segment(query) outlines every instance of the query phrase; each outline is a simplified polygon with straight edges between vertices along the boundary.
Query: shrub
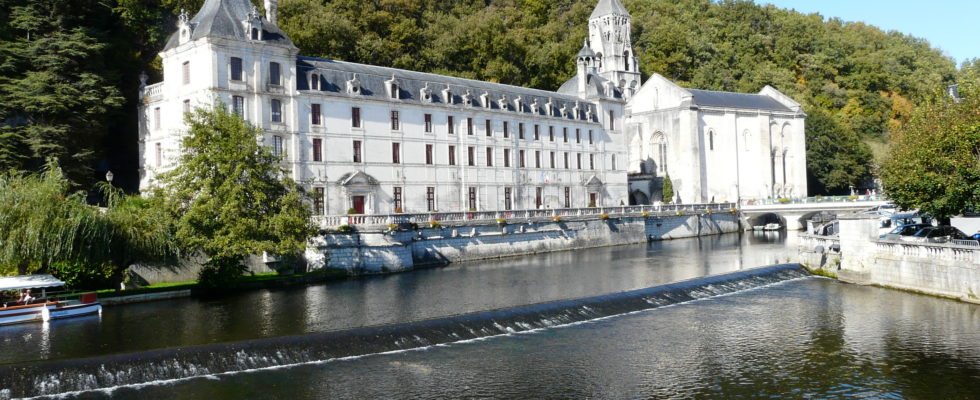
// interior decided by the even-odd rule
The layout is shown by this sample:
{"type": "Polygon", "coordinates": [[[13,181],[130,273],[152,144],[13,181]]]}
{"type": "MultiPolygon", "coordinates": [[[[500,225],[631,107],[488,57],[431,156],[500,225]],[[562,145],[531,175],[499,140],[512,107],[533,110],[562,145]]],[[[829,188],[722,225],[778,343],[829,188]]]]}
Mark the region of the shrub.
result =
{"type": "Polygon", "coordinates": [[[783,197],[778,199],[778,202],[782,204],[786,204],[791,202],[791,199],[783,197]]]}
{"type": "Polygon", "coordinates": [[[603,220],[608,220],[610,217],[608,213],[604,213],[600,215],[600,219],[603,220]]]}
{"type": "Polygon", "coordinates": [[[497,218],[496,221],[497,223],[502,225],[506,224],[506,219],[504,218],[497,218]]]}
{"type": "Polygon", "coordinates": [[[433,220],[429,222],[429,226],[434,229],[438,229],[441,227],[441,223],[437,220],[433,220]]]}
{"type": "Polygon", "coordinates": [[[561,216],[556,216],[558,215],[554,216],[553,215],[552,220],[555,222],[560,222],[562,220],[561,216]]]}
{"type": "Polygon", "coordinates": [[[350,208],[347,210],[347,214],[350,215],[358,214],[354,208],[350,208]]]}
{"type": "Polygon", "coordinates": [[[355,231],[354,227],[350,225],[342,225],[337,228],[338,232],[345,233],[350,233],[355,231]]]}
{"type": "Polygon", "coordinates": [[[592,208],[596,207],[596,203],[594,201],[590,201],[587,206],[588,208],[592,208]]]}
{"type": "Polygon", "coordinates": [[[93,290],[111,288],[118,288],[113,279],[113,275],[114,269],[111,264],[87,264],[82,262],[72,261],[60,261],[50,265],[47,272],[65,282],[66,289],[77,290],[93,290]]]}
{"type": "Polygon", "coordinates": [[[231,258],[226,259],[218,258],[213,258],[204,265],[199,274],[198,280],[200,285],[207,288],[227,288],[233,285],[242,275],[246,271],[246,267],[237,259],[231,258]]]}
{"type": "Polygon", "coordinates": [[[649,217],[650,215],[650,213],[645,211],[641,213],[641,216],[644,217],[649,217]]]}
{"type": "Polygon", "coordinates": [[[386,227],[391,231],[394,231],[398,229],[399,227],[399,225],[394,223],[390,224],[386,227]]]}
{"type": "Polygon", "coordinates": [[[848,199],[853,201],[858,199],[858,196],[856,195],[850,195],[848,199]]]}

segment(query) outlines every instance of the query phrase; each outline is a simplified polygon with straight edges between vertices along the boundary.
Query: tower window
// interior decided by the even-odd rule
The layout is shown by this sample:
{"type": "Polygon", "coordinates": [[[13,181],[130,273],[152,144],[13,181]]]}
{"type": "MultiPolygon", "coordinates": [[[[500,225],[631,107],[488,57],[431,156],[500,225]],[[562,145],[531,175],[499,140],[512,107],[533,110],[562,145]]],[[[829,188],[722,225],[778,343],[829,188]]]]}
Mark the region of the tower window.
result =
{"type": "Polygon", "coordinates": [[[354,140],[353,143],[353,162],[358,163],[362,162],[362,142],[358,140],[354,140]]]}

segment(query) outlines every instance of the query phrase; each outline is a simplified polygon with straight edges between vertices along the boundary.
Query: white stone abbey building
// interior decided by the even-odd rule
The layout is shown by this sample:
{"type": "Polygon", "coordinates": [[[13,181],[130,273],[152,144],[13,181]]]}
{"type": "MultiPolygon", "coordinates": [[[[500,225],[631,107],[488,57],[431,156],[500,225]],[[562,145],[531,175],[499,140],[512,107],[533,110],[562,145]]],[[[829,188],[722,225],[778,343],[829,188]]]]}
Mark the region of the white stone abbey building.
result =
{"type": "Polygon", "coordinates": [[[219,101],[266,133],[259,139],[282,157],[288,174],[311,192],[315,214],[412,212],[609,206],[658,200],[658,178],[669,172],[680,201],[691,203],[806,194],[803,117],[799,105],[770,87],[755,95],[684,90],[656,74],[643,85],[630,38],[630,15],[618,0],[600,0],[589,21],[589,36],[575,60],[579,73],[555,92],[334,60],[304,57],[276,24],[277,0],[265,0],[266,15],[259,15],[250,0],[207,0],[195,16],[181,15],[177,29],[162,52],[164,82],[143,87],[140,132],[141,189],[154,185],[157,174],[172,168],[179,157],[184,112],[219,101]]]}

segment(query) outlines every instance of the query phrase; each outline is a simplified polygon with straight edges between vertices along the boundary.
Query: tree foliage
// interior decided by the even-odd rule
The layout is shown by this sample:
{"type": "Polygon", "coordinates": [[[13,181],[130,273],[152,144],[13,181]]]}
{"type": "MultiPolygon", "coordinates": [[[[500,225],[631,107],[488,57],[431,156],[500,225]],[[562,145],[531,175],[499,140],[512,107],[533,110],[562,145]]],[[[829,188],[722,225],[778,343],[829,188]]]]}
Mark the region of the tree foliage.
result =
{"type": "Polygon", "coordinates": [[[904,127],[894,134],[889,157],[883,166],[882,181],[888,196],[897,206],[907,209],[919,209],[942,219],[957,215],[966,210],[980,208],[980,89],[980,81],[974,81],[961,87],[960,92],[965,99],[957,104],[944,94],[938,94],[931,100],[919,106],[904,127]]]}
{"type": "Polygon", "coordinates": [[[177,237],[186,252],[203,254],[207,257],[201,283],[221,284],[221,279],[234,278],[242,273],[246,257],[266,252],[274,255],[291,256],[304,252],[308,238],[316,232],[311,221],[311,212],[301,188],[287,176],[280,166],[281,158],[257,141],[263,132],[219,105],[210,109],[198,109],[187,115],[186,122],[189,129],[181,144],[183,152],[175,169],[161,176],[162,185],[154,196],[165,200],[175,220],[177,237]]]}
{"type": "Polygon", "coordinates": [[[32,174],[10,172],[0,175],[0,275],[19,273],[47,272],[72,278],[68,281],[85,281],[85,277],[98,276],[118,283],[122,279],[123,273],[133,262],[157,263],[175,260],[178,254],[177,244],[164,210],[147,200],[136,196],[128,196],[106,184],[101,189],[108,194],[106,207],[102,209],[86,204],[84,193],[72,191],[66,177],[54,162],[49,162],[42,173],[32,174]]]}
{"type": "Polygon", "coordinates": [[[808,114],[806,125],[806,143],[809,193],[848,194],[851,187],[860,187],[871,178],[870,164],[872,160],[871,149],[853,132],[849,131],[842,126],[825,111],[816,108],[808,114]]]}
{"type": "Polygon", "coordinates": [[[665,203],[671,203],[674,198],[674,194],[673,185],[668,172],[664,177],[662,189],[662,201],[665,203]]]}

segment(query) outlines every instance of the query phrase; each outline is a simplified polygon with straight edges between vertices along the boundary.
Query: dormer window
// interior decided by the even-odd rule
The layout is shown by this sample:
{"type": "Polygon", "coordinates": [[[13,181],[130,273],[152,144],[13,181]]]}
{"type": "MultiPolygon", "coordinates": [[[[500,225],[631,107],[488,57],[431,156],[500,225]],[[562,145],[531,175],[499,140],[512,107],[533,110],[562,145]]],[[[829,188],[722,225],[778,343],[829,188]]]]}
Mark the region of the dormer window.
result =
{"type": "Polygon", "coordinates": [[[508,100],[506,95],[502,95],[500,99],[498,101],[498,107],[502,110],[507,110],[509,109],[508,100]]]}
{"type": "Polygon", "coordinates": [[[516,112],[523,112],[524,108],[523,99],[521,96],[517,96],[514,101],[514,108],[516,112]]]}
{"type": "Polygon", "coordinates": [[[580,103],[576,102],[574,107],[573,108],[573,119],[577,119],[581,118],[581,116],[579,104],[580,103]]]}
{"type": "Polygon", "coordinates": [[[545,110],[548,116],[554,116],[554,104],[553,104],[551,99],[549,99],[547,103],[545,105],[545,110]]]}
{"type": "Polygon", "coordinates": [[[315,72],[311,74],[310,81],[310,89],[313,90],[320,90],[320,75],[315,72]]]}
{"type": "Polygon", "coordinates": [[[467,106],[471,106],[473,105],[473,101],[471,92],[468,89],[465,94],[462,96],[463,104],[467,106]]]}
{"type": "Polygon", "coordinates": [[[424,87],[420,89],[420,97],[423,102],[427,102],[431,103],[432,101],[432,92],[430,88],[428,86],[428,82],[424,87]]]}
{"type": "Polygon", "coordinates": [[[560,109],[560,114],[562,118],[568,118],[568,113],[567,104],[563,104],[560,109]]]}
{"type": "Polygon", "coordinates": [[[190,17],[188,13],[185,9],[181,9],[178,19],[177,25],[180,33],[179,36],[179,41],[181,44],[187,42],[190,38],[193,31],[193,26],[190,21],[190,17]]]}
{"type": "Polygon", "coordinates": [[[446,104],[453,104],[454,100],[453,95],[449,87],[448,86],[442,91],[442,95],[444,100],[446,104]]]}
{"type": "Polygon", "coordinates": [[[260,30],[256,28],[253,27],[251,30],[251,39],[254,40],[260,40],[260,30]]]}
{"type": "Polygon", "coordinates": [[[257,8],[253,6],[244,21],[242,21],[244,28],[244,32],[247,32],[248,38],[255,41],[259,41],[262,40],[263,28],[262,23],[263,23],[261,14],[258,12],[257,8]]]}
{"type": "Polygon", "coordinates": [[[346,83],[347,85],[347,93],[353,95],[360,94],[361,84],[356,73],[355,73],[349,81],[348,79],[346,83]]]}
{"type": "Polygon", "coordinates": [[[387,91],[390,99],[400,99],[400,92],[399,83],[393,74],[390,80],[385,81],[387,91]]]}
{"type": "Polygon", "coordinates": [[[480,95],[480,99],[481,105],[485,108],[491,108],[491,106],[489,98],[489,93],[485,92],[484,93],[480,95]]]}
{"type": "Polygon", "coordinates": [[[538,99],[534,99],[530,106],[532,114],[539,114],[540,108],[540,106],[538,102],[538,99]]]}
{"type": "Polygon", "coordinates": [[[592,121],[593,119],[593,113],[592,109],[587,107],[585,111],[585,119],[588,121],[592,121]]]}

